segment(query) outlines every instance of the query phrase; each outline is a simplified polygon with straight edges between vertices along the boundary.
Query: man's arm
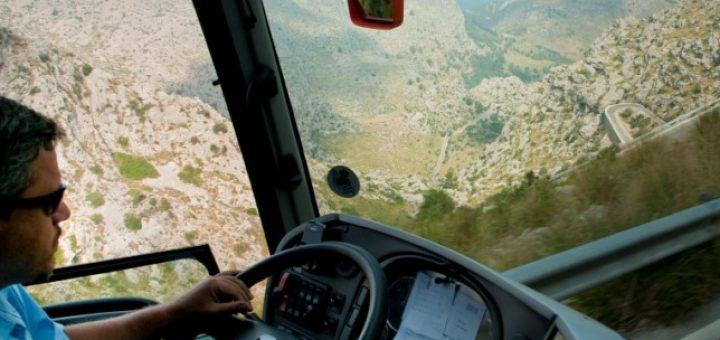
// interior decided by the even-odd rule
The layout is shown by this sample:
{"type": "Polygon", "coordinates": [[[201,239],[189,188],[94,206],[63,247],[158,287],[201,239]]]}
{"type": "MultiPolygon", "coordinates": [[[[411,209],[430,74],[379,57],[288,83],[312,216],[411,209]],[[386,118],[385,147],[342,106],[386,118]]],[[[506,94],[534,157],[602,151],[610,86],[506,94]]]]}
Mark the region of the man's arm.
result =
{"type": "Polygon", "coordinates": [[[190,291],[175,301],[145,308],[130,314],[115,318],[67,326],[65,330],[70,339],[135,339],[156,338],[173,324],[180,322],[185,326],[193,321],[202,320],[215,316],[240,312],[248,312],[253,309],[249,301],[253,298],[244,283],[236,279],[233,272],[224,272],[207,279],[190,291]]]}

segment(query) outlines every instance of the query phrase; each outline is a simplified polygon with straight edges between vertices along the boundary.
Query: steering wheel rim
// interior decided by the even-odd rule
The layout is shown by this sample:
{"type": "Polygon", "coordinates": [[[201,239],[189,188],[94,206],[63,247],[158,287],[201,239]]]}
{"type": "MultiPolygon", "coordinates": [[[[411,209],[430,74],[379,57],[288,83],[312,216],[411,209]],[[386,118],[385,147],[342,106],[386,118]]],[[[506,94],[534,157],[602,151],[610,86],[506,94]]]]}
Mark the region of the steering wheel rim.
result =
{"type": "Polygon", "coordinates": [[[287,249],[277,253],[254,264],[236,276],[249,287],[282,270],[290,267],[305,264],[310,260],[331,254],[343,256],[353,261],[364,274],[367,281],[369,292],[369,303],[367,316],[360,334],[359,339],[368,340],[377,339],[382,332],[386,319],[388,306],[387,285],[387,280],[381,267],[376,258],[364,249],[351,244],[339,242],[325,242],[318,244],[304,245],[287,249]]]}

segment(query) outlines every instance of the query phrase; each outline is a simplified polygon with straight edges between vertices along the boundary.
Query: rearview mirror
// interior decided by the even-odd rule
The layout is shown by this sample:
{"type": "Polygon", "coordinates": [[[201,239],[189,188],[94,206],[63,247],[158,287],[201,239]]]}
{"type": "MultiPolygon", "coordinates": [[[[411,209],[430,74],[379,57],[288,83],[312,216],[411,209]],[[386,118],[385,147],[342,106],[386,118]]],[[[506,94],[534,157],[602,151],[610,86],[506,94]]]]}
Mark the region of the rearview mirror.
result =
{"type": "Polygon", "coordinates": [[[391,29],[400,26],[403,21],[403,0],[348,0],[349,10],[352,22],[357,26],[375,29],[391,29]]]}

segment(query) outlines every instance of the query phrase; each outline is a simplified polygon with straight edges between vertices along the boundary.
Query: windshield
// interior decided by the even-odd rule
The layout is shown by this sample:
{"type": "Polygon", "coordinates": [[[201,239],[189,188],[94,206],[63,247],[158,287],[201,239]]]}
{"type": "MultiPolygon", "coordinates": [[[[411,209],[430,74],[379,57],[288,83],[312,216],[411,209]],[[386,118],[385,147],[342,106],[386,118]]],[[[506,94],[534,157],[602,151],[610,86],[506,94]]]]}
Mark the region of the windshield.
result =
{"type": "MultiPolygon", "coordinates": [[[[717,93],[720,87],[720,4],[716,1],[547,1],[459,0],[406,2],[404,25],[391,31],[375,31],[354,27],[346,17],[345,2],[296,1],[266,1],[266,9],[301,135],[321,213],[339,212],[371,218],[438,242],[501,271],[524,264],[710,200],[720,194],[720,117],[717,93]],[[334,165],[344,165],[357,172],[362,190],[352,199],[333,194],[325,180],[328,172],[334,165]]],[[[686,288],[687,296],[663,296],[679,282],[666,278],[649,284],[655,292],[633,301],[644,284],[623,285],[629,296],[617,301],[598,299],[602,292],[576,299],[573,305],[616,328],[635,329],[645,323],[672,324],[693,308],[685,303],[689,300],[701,302],[714,296],[718,289],[686,288]],[[652,305],[661,295],[672,307],[652,305]],[[661,308],[672,308],[672,312],[658,313],[661,308]]],[[[694,258],[708,266],[718,265],[717,247],[710,246],[694,258]]],[[[706,271],[695,266],[692,273],[709,275],[706,271]]]]}

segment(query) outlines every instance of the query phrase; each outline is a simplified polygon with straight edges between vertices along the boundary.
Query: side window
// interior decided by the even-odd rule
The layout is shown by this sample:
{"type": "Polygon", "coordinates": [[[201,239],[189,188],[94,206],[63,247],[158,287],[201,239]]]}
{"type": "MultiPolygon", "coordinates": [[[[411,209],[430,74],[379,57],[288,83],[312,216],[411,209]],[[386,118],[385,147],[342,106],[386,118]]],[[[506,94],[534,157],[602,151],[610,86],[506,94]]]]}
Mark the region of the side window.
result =
{"type": "MultiPolygon", "coordinates": [[[[209,243],[222,270],[243,268],[267,255],[266,244],[242,158],[220,89],[211,85],[216,75],[191,1],[162,4],[137,1],[122,6],[107,2],[80,2],[71,6],[30,0],[23,6],[0,6],[0,93],[53,118],[66,130],[67,136],[58,147],[60,167],[68,187],[66,201],[72,211],[72,218],[61,225],[63,233],[56,256],[57,267],[209,243]]],[[[179,276],[190,269],[174,264],[145,273],[127,274],[122,280],[114,274],[91,282],[94,286],[106,284],[111,291],[114,285],[129,282],[140,288],[153,287],[154,278],[179,276]]]]}

